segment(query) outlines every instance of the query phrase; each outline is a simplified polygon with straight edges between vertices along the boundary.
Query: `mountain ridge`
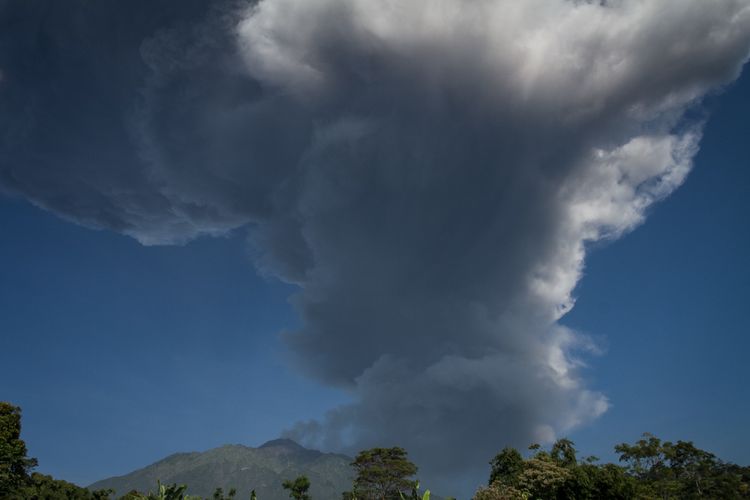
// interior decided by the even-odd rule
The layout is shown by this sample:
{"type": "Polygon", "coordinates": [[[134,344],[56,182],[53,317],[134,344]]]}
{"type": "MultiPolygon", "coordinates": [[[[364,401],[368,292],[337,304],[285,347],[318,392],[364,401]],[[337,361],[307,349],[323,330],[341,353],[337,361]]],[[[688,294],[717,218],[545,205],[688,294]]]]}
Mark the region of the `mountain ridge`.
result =
{"type": "Polygon", "coordinates": [[[288,493],[282,487],[282,482],[304,474],[311,480],[311,497],[321,499],[340,498],[343,491],[351,489],[353,471],[350,466],[352,459],[344,455],[305,448],[292,440],[282,438],[268,441],[256,448],[238,444],[227,444],[201,452],[180,452],[169,455],[149,465],[126,474],[103,479],[90,485],[90,489],[113,489],[118,496],[135,489],[144,492],[155,489],[158,480],[165,484],[177,483],[187,485],[189,494],[210,497],[216,488],[220,487],[227,491],[231,488],[236,488],[240,499],[254,488],[260,500],[288,500],[288,493]]]}

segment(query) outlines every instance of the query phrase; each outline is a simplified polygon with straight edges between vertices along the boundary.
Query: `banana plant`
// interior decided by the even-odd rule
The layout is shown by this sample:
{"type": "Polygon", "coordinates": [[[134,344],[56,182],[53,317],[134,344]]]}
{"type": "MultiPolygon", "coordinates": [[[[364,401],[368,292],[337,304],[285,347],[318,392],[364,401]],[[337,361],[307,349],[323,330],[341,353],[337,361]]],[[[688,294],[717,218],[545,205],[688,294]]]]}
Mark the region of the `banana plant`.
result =
{"type": "Polygon", "coordinates": [[[184,495],[187,489],[187,485],[179,485],[175,484],[169,485],[165,485],[157,481],[158,489],[158,493],[149,495],[147,500],[187,500],[191,497],[184,495]]]}
{"type": "MultiPolygon", "coordinates": [[[[430,490],[426,490],[422,496],[419,495],[420,484],[418,480],[412,490],[409,500],[430,500],[430,494],[431,496],[430,490]]],[[[401,491],[399,493],[401,500],[408,500],[401,491]]]]}

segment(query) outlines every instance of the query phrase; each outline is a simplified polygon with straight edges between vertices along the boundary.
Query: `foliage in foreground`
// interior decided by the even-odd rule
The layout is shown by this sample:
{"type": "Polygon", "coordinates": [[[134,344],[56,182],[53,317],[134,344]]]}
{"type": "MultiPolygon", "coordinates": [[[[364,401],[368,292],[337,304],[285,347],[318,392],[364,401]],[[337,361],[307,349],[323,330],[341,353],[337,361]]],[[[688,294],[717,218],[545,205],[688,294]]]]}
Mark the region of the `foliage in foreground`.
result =
{"type": "Polygon", "coordinates": [[[287,480],[282,483],[282,487],[290,492],[289,496],[295,500],[311,500],[311,496],[307,493],[310,487],[310,481],[305,475],[297,477],[295,480],[287,480]]]}
{"type": "Polygon", "coordinates": [[[390,448],[374,448],[360,452],[351,464],[356,473],[352,492],[344,492],[343,498],[354,500],[399,500],[403,498],[405,493],[412,494],[411,498],[417,498],[418,482],[412,478],[418,470],[417,466],[408,460],[406,451],[398,446],[390,448]]]}
{"type": "MultiPolygon", "coordinates": [[[[170,485],[164,485],[159,482],[156,493],[149,492],[148,494],[144,494],[137,491],[132,491],[121,497],[120,500],[202,500],[201,496],[194,496],[186,494],[187,486],[174,484],[170,485]]],[[[234,500],[237,492],[234,488],[230,489],[226,497],[222,488],[216,488],[211,500],[234,500]]],[[[257,500],[254,489],[250,495],[250,500],[257,500]]]]}
{"type": "Polygon", "coordinates": [[[0,497],[5,497],[25,484],[29,471],[37,465],[36,459],[28,458],[25,442],[20,439],[21,429],[21,409],[6,402],[0,402],[0,497]]]}
{"type": "Polygon", "coordinates": [[[55,479],[51,476],[38,473],[32,473],[25,481],[12,491],[1,497],[10,500],[102,500],[109,499],[112,494],[112,490],[103,490],[91,491],[63,480],[55,479]]]}
{"type": "Polygon", "coordinates": [[[281,485],[285,490],[289,490],[289,497],[295,500],[312,500],[312,496],[306,491],[310,489],[310,480],[305,476],[300,476],[293,481],[284,481],[281,485]]]}
{"type": "Polygon", "coordinates": [[[525,460],[515,448],[505,448],[490,462],[491,468],[489,485],[476,491],[474,500],[552,500],[575,499],[579,500],[610,499],[735,499],[750,498],[750,467],[742,467],[720,461],[714,455],[694,446],[692,442],[679,441],[673,444],[645,433],[644,438],[632,445],[620,443],[615,449],[623,466],[612,464],[597,464],[594,456],[579,462],[572,440],[564,439],[557,441],[548,452],[536,445],[531,446],[533,454],[525,460]]]}

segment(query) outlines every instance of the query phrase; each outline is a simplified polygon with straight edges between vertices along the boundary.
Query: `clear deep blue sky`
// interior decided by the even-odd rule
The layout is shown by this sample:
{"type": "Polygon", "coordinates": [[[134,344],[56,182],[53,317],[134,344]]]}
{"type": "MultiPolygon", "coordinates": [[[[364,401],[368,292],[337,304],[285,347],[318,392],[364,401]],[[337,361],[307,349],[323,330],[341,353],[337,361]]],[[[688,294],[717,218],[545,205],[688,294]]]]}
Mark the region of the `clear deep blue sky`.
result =
{"type": "MultiPolygon", "coordinates": [[[[140,467],[176,451],[201,450],[227,443],[260,444],[301,418],[317,417],[347,396],[308,381],[285,363],[284,349],[276,333],[298,321],[286,300],[293,288],[255,275],[242,232],[226,238],[202,239],[180,247],[143,247],[133,240],[111,232],[89,230],[67,222],[19,200],[0,200],[0,331],[2,335],[0,397],[24,408],[23,436],[43,472],[83,484],[140,467]]],[[[621,240],[592,250],[577,295],[577,306],[562,322],[596,337],[607,349],[600,357],[590,358],[585,377],[612,400],[612,407],[601,419],[571,435],[583,453],[611,459],[614,443],[635,440],[644,430],[669,439],[688,439],[728,460],[750,464],[750,382],[747,301],[750,296],[750,150],[747,119],[750,114],[750,78],[746,75],[727,92],[706,102],[711,115],[694,169],[684,186],[654,209],[645,224],[621,240]]]]}

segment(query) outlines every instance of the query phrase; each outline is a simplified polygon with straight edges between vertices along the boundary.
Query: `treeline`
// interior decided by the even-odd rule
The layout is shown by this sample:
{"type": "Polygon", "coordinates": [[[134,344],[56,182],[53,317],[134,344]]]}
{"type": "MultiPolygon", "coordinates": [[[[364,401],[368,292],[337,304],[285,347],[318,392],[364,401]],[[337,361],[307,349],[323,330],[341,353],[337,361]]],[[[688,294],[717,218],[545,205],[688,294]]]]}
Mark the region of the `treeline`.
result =
{"type": "Polygon", "coordinates": [[[531,456],[524,458],[515,448],[504,448],[491,462],[489,485],[478,490],[473,500],[513,500],[530,499],[551,500],[574,499],[584,500],[607,499],[737,499],[750,498],[750,468],[724,462],[710,453],[695,447],[692,442],[680,441],[674,443],[662,440],[650,434],[644,434],[643,438],[634,444],[620,444],[615,447],[621,466],[610,463],[600,464],[595,456],[579,460],[573,442],[567,439],[558,440],[548,451],[535,444],[530,447],[531,456]]]}
{"type": "MultiPolygon", "coordinates": [[[[547,450],[532,444],[525,458],[516,448],[505,448],[491,460],[487,486],[479,487],[472,500],[572,500],[625,499],[648,500],[691,499],[750,499],[750,468],[728,463],[686,441],[668,442],[646,433],[642,439],[633,444],[620,444],[614,447],[619,457],[619,464],[602,463],[595,457],[579,458],[573,442],[567,439],[560,439],[547,450]]],[[[113,490],[94,491],[32,471],[37,465],[36,459],[28,457],[25,444],[21,437],[21,409],[9,403],[0,401],[0,499],[17,500],[101,500],[114,498],[113,490]]],[[[355,474],[351,490],[342,494],[342,500],[430,500],[430,491],[421,492],[416,476],[417,466],[410,461],[404,448],[372,448],[360,452],[351,464],[355,474]]],[[[156,485],[155,492],[132,491],[120,496],[119,500],[203,500],[188,494],[186,485],[156,485]]],[[[310,482],[305,475],[284,481],[281,485],[293,500],[313,500],[309,494],[310,482]]],[[[212,500],[239,499],[236,491],[216,488],[212,500]]],[[[255,492],[251,491],[241,497],[258,500],[255,492]]]]}

